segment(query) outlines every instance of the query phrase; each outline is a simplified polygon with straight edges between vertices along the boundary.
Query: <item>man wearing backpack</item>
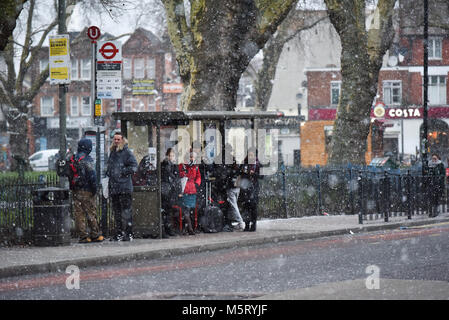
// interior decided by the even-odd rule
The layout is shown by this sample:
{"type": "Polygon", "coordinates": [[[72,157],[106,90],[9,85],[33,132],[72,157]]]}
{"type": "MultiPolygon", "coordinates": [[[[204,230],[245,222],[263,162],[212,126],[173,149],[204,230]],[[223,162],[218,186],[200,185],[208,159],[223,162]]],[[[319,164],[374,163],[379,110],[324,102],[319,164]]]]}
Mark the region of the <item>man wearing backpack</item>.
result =
{"type": "Polygon", "coordinates": [[[102,242],[104,239],[99,228],[96,216],[96,205],[95,196],[97,191],[96,176],[93,159],[89,155],[92,149],[92,141],[86,138],[79,140],[77,153],[70,158],[69,163],[69,182],[74,204],[74,212],[76,228],[80,237],[79,243],[102,242]],[[90,231],[90,235],[86,229],[86,215],[88,224],[90,231]]]}

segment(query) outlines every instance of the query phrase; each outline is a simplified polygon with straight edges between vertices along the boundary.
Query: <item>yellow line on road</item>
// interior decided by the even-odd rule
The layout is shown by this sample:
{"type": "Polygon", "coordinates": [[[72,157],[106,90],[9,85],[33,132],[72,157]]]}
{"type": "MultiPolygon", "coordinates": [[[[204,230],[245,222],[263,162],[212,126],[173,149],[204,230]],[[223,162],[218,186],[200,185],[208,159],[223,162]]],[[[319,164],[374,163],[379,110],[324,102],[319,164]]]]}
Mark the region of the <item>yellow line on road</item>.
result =
{"type": "Polygon", "coordinates": [[[418,229],[431,227],[435,226],[448,225],[449,223],[449,222],[443,222],[439,223],[431,224],[426,225],[410,227],[405,227],[408,229],[418,229]]]}

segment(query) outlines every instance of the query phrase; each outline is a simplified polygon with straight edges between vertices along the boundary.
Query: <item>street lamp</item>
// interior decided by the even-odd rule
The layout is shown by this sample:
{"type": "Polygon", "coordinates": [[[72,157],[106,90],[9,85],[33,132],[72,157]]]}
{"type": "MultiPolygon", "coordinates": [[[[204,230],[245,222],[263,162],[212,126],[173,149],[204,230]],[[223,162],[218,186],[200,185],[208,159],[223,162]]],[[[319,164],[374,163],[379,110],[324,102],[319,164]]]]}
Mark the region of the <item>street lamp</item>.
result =
{"type": "Polygon", "coordinates": [[[427,120],[428,112],[427,114],[428,94],[428,0],[424,0],[424,50],[423,65],[424,69],[423,74],[423,94],[423,122],[422,145],[422,174],[426,175],[428,171],[428,164],[427,160],[428,154],[428,127],[427,120]]]}

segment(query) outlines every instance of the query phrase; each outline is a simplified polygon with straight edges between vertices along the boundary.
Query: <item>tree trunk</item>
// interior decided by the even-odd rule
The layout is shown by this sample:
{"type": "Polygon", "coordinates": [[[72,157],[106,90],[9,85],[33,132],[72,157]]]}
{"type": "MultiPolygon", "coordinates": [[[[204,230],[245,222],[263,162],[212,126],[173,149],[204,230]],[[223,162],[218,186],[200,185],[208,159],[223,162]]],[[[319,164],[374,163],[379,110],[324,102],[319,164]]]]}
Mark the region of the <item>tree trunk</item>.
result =
{"type": "Polygon", "coordinates": [[[171,40],[176,52],[180,73],[184,86],[184,90],[181,103],[184,110],[235,110],[239,79],[251,60],[263,46],[292,7],[296,0],[213,0],[209,1],[201,0],[190,1],[190,23],[187,23],[183,0],[163,0],[167,13],[168,29],[171,40]]]}
{"type": "Polygon", "coordinates": [[[12,34],[16,26],[16,21],[21,12],[23,8],[23,4],[28,0],[1,0],[0,3],[0,52],[4,50],[8,42],[9,38],[12,34]]]}
{"type": "Polygon", "coordinates": [[[382,64],[382,58],[390,46],[393,38],[392,17],[395,0],[379,0],[376,11],[379,17],[378,25],[366,32],[365,0],[347,0],[343,1],[331,0],[325,0],[328,10],[329,17],[340,37],[342,46],[341,61],[342,84],[339,104],[331,142],[328,163],[333,164],[345,164],[350,162],[354,164],[365,164],[365,154],[367,150],[367,139],[370,127],[370,116],[371,108],[377,92],[378,75],[382,64]]]}
{"type": "Polygon", "coordinates": [[[18,163],[24,162],[28,160],[28,149],[27,132],[28,134],[27,118],[26,114],[21,114],[21,116],[13,117],[10,112],[8,115],[8,123],[10,127],[9,131],[10,139],[11,153],[13,157],[12,170],[17,170],[18,163]]]}

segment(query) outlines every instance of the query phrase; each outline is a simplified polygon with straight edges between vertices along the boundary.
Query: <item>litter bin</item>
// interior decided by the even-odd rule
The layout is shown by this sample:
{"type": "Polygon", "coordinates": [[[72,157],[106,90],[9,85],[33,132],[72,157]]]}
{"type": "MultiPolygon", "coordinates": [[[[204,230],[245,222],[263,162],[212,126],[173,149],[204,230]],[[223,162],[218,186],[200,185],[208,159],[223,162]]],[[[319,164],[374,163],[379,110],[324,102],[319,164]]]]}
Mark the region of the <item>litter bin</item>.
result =
{"type": "Polygon", "coordinates": [[[71,227],[70,207],[69,194],[69,190],[55,187],[36,189],[33,193],[33,217],[34,221],[33,232],[33,238],[35,246],[52,246],[69,245],[71,237],[70,231],[71,227]]]}

